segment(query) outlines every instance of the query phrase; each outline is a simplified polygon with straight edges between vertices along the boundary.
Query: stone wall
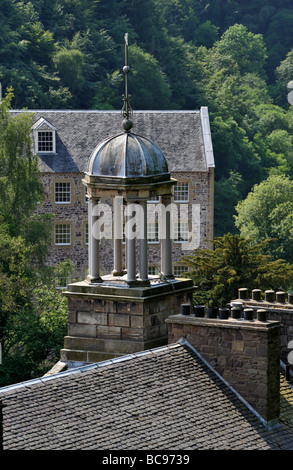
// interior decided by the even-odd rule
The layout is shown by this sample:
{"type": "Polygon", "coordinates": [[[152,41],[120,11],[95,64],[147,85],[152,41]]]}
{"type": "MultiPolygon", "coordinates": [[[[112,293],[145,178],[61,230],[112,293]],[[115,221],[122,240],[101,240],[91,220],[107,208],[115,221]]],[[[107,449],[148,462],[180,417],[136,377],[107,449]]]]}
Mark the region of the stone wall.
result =
{"type": "Polygon", "coordinates": [[[173,343],[183,337],[196,349],[263,418],[266,422],[276,420],[279,415],[279,371],[280,349],[280,326],[279,322],[236,320],[230,317],[226,320],[205,318],[198,318],[192,315],[185,316],[181,314],[167,318],[169,343],[173,343]]]}

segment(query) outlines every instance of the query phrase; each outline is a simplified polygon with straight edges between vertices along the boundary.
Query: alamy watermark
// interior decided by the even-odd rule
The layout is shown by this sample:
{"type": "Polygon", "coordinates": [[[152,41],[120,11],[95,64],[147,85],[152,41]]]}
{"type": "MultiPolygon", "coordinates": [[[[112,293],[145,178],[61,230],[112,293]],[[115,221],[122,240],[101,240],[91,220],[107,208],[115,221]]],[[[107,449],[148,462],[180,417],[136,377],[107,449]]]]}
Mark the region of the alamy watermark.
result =
{"type": "Polygon", "coordinates": [[[287,87],[287,88],[289,92],[287,96],[287,99],[290,105],[292,105],[293,103],[293,80],[292,80],[288,82],[287,87]]]}
{"type": "Polygon", "coordinates": [[[288,361],[288,363],[292,365],[293,363],[293,340],[289,341],[288,345],[288,349],[292,349],[291,353],[290,351],[287,357],[288,361]]]}
{"type": "Polygon", "coordinates": [[[161,203],[152,203],[144,206],[138,203],[123,204],[123,197],[117,195],[114,199],[114,205],[103,203],[98,203],[94,205],[91,211],[92,224],[91,231],[93,237],[100,240],[105,239],[143,239],[149,236],[145,231],[144,217],[147,216],[147,228],[152,230],[152,241],[160,241],[169,238],[175,242],[181,244],[183,250],[193,250],[199,247],[200,243],[200,204],[195,204],[181,203],[179,204],[171,203],[167,206],[161,203]]]}

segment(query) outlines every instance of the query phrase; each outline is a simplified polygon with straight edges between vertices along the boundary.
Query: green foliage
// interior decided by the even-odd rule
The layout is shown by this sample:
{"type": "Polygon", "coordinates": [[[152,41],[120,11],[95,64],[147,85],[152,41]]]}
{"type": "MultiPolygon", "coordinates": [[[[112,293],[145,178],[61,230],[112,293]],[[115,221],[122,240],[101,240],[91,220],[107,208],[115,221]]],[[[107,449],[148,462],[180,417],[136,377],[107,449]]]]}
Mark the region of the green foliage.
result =
{"type": "Polygon", "coordinates": [[[31,150],[31,120],[25,112],[12,118],[8,111],[12,97],[11,91],[0,104],[0,271],[0,338],[2,353],[2,363],[0,367],[0,386],[32,378],[45,372],[59,357],[59,353],[66,330],[66,319],[67,303],[55,286],[55,275],[66,274],[71,267],[66,263],[57,268],[48,268],[46,265],[51,217],[38,215],[35,210],[43,195],[43,188],[39,180],[38,162],[31,150]]]}
{"type": "Polygon", "coordinates": [[[85,80],[83,76],[83,66],[84,60],[82,52],[78,50],[72,49],[69,50],[64,48],[55,53],[53,60],[56,70],[65,85],[74,92],[83,86],[85,80]]]}
{"type": "Polygon", "coordinates": [[[293,181],[288,176],[282,175],[273,175],[254,187],[245,199],[239,202],[236,207],[237,214],[235,218],[235,224],[243,237],[253,237],[257,244],[268,238],[275,240],[267,247],[267,251],[276,259],[281,257],[292,263],[293,261],[293,231],[292,227],[293,215],[293,181]]]}
{"type": "Polygon", "coordinates": [[[292,174],[292,112],[287,99],[287,84],[292,78],[292,51],[293,9],[291,0],[270,0],[249,2],[241,0],[201,0],[196,2],[192,0],[22,0],[2,0],[0,30],[0,79],[4,90],[13,85],[14,90],[13,107],[46,108],[121,109],[124,90],[123,75],[124,33],[129,32],[129,60],[131,71],[129,84],[132,96],[133,109],[196,109],[203,105],[209,107],[216,166],[215,176],[217,197],[215,218],[216,234],[221,226],[224,234],[228,228],[235,231],[234,222],[235,204],[246,196],[253,186],[273,174],[292,174]],[[238,173],[242,182],[236,189],[230,188],[229,212],[220,201],[228,198],[230,171],[238,173]]]}
{"type": "Polygon", "coordinates": [[[156,108],[163,109],[168,109],[170,102],[170,90],[164,74],[160,68],[155,58],[150,54],[143,51],[140,47],[134,44],[129,47],[129,55],[131,55],[131,79],[130,92],[133,96],[132,103],[135,109],[152,109],[156,108]],[[131,93],[132,90],[140,90],[139,94],[131,93]]]}
{"type": "Polygon", "coordinates": [[[293,266],[280,259],[275,260],[268,255],[263,253],[264,248],[271,242],[266,240],[259,244],[255,244],[252,239],[248,239],[236,234],[227,233],[223,236],[214,238],[214,250],[206,249],[198,249],[194,250],[193,254],[182,258],[185,265],[189,267],[188,277],[192,278],[197,289],[194,295],[194,300],[196,304],[203,304],[211,306],[224,306],[233,299],[237,298],[238,288],[243,287],[250,289],[256,288],[267,289],[286,289],[292,285],[293,273],[293,266]]]}
{"type": "Polygon", "coordinates": [[[263,74],[263,70],[267,56],[265,43],[261,34],[254,34],[248,31],[246,27],[240,24],[235,24],[235,25],[227,29],[222,36],[221,40],[214,45],[217,52],[222,55],[228,56],[238,64],[240,74],[249,73],[258,73],[263,74]]]}
{"type": "Polygon", "coordinates": [[[38,203],[43,199],[43,187],[39,179],[38,158],[32,153],[32,140],[31,133],[32,119],[27,113],[21,113],[14,117],[10,116],[8,111],[12,97],[11,90],[0,104],[0,218],[0,222],[6,226],[10,235],[23,237],[31,248],[31,254],[33,261],[37,264],[41,264],[47,253],[49,236],[50,216],[38,216],[35,212],[38,203]]]}

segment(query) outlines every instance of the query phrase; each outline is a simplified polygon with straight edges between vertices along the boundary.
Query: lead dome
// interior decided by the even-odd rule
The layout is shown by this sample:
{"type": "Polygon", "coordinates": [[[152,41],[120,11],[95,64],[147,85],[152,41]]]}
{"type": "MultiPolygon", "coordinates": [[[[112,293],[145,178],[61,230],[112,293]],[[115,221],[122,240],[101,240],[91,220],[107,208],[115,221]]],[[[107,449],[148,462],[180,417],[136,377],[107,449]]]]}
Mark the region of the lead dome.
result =
{"type": "Polygon", "coordinates": [[[108,177],[120,179],[137,178],[154,178],[164,181],[170,178],[167,162],[161,149],[153,142],[147,138],[130,132],[123,132],[123,133],[107,138],[96,147],[91,156],[88,173],[93,176],[108,177]]]}

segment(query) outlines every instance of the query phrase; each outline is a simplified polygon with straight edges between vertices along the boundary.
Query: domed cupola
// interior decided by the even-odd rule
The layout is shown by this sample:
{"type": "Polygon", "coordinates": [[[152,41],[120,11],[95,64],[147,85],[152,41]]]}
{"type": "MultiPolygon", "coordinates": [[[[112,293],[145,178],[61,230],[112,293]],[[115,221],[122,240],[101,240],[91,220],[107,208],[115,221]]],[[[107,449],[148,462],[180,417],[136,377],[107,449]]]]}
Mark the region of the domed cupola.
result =
{"type": "Polygon", "coordinates": [[[131,119],[132,113],[128,91],[128,75],[130,68],[127,63],[128,38],[126,34],[126,65],[122,68],[125,75],[125,88],[124,103],[122,111],[123,119],[122,125],[124,130],[107,138],[98,144],[91,154],[88,170],[83,181],[87,189],[87,194],[89,202],[89,273],[88,280],[92,283],[104,282],[100,275],[99,258],[99,227],[113,221],[113,230],[110,230],[113,241],[114,258],[111,282],[114,276],[121,282],[126,272],[126,284],[131,285],[149,285],[150,281],[148,277],[148,239],[147,235],[148,201],[155,198],[160,201],[158,210],[163,213],[160,217],[161,273],[165,278],[173,278],[172,267],[171,233],[170,228],[171,221],[170,210],[172,194],[172,188],[176,181],[171,177],[166,160],[162,151],[154,142],[147,138],[131,132],[133,125],[131,119]],[[108,213],[106,221],[105,214],[109,212],[105,204],[109,200],[113,209],[113,214],[108,213]],[[125,247],[123,247],[123,229],[125,233],[125,247]],[[139,247],[138,252],[135,245],[139,247]]]}
{"type": "Polygon", "coordinates": [[[153,142],[145,137],[134,134],[128,131],[123,132],[123,133],[110,137],[99,144],[93,152],[90,159],[88,174],[96,177],[100,177],[106,183],[107,179],[124,180],[128,179],[137,181],[141,177],[146,184],[147,180],[154,182],[165,181],[170,179],[167,162],[161,149],[153,142]]]}

